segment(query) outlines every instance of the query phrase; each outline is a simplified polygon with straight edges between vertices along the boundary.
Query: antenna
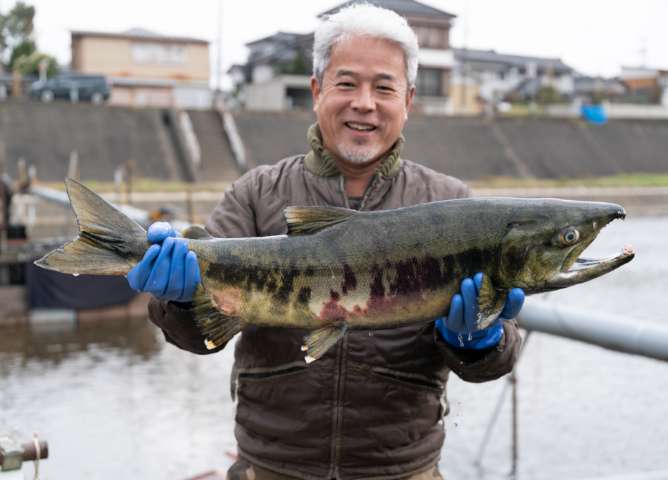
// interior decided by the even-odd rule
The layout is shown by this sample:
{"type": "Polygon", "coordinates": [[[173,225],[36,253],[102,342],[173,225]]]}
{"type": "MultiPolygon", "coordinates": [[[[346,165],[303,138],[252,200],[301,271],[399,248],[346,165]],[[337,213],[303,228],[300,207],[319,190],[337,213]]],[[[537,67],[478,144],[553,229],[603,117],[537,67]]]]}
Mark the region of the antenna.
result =
{"type": "Polygon", "coordinates": [[[648,53],[647,44],[647,38],[645,37],[641,37],[640,44],[641,42],[641,48],[637,51],[640,55],[641,59],[641,66],[643,67],[647,67],[647,51],[648,53]]]}
{"type": "Polygon", "coordinates": [[[217,30],[217,44],[216,48],[217,52],[216,57],[216,66],[215,79],[216,93],[220,92],[221,88],[222,50],[222,22],[223,0],[218,0],[217,30]]]}

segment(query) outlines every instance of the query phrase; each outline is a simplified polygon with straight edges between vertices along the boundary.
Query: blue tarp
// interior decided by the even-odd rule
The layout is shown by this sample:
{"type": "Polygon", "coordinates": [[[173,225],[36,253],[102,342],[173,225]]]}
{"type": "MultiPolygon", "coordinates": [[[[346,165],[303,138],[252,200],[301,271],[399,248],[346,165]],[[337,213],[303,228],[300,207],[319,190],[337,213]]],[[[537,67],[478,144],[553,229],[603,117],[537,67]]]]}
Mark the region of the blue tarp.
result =
{"type": "Polygon", "coordinates": [[[603,105],[595,105],[585,104],[581,106],[581,115],[583,119],[590,123],[600,125],[607,123],[607,114],[603,105]]]}

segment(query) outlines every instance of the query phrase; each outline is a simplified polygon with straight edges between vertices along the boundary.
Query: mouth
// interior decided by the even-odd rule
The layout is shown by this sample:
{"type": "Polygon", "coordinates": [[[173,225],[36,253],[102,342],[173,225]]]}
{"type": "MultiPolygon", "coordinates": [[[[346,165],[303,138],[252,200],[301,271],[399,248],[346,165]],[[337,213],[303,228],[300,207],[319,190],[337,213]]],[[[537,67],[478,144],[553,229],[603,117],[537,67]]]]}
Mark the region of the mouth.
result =
{"type": "Polygon", "coordinates": [[[344,124],[346,128],[355,132],[362,133],[367,133],[375,131],[378,127],[376,125],[364,122],[346,121],[344,124]]]}
{"type": "Polygon", "coordinates": [[[624,219],[626,215],[625,210],[621,209],[602,219],[593,222],[593,232],[590,238],[575,248],[568,256],[564,262],[561,271],[556,274],[553,278],[549,280],[545,286],[546,290],[554,290],[585,282],[603,275],[612,271],[629,262],[634,258],[635,254],[633,247],[629,246],[625,246],[619,254],[600,259],[585,258],[579,256],[594,240],[600,231],[611,222],[616,219],[624,219]]]}

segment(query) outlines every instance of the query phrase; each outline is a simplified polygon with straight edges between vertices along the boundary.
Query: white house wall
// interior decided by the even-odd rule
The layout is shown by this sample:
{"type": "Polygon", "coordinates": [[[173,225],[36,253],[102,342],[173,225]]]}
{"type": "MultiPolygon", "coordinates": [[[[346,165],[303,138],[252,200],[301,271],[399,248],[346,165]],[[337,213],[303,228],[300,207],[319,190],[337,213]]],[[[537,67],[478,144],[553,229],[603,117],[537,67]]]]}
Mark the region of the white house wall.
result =
{"type": "Polygon", "coordinates": [[[272,81],[259,84],[248,84],[245,88],[245,94],[246,108],[250,110],[260,110],[279,111],[285,109],[285,88],[283,82],[279,81],[272,81]]]}
{"type": "Polygon", "coordinates": [[[439,68],[452,68],[455,62],[454,58],[454,54],[452,50],[441,50],[424,48],[419,50],[418,59],[419,65],[426,67],[439,68]]]}
{"type": "Polygon", "coordinates": [[[211,89],[206,85],[201,86],[179,86],[175,87],[173,92],[174,96],[174,103],[176,107],[182,108],[205,109],[211,108],[212,104],[212,94],[211,89]]]}

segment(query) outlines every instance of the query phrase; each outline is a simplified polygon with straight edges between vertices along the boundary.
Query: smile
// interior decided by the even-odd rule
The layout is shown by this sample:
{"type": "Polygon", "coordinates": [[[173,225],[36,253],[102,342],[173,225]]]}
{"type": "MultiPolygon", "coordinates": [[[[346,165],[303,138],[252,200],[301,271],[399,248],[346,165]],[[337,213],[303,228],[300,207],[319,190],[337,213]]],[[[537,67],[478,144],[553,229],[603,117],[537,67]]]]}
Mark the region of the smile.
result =
{"type": "Polygon", "coordinates": [[[364,123],[352,122],[345,122],[344,125],[350,129],[360,132],[370,132],[376,130],[377,127],[373,125],[364,123]]]}

